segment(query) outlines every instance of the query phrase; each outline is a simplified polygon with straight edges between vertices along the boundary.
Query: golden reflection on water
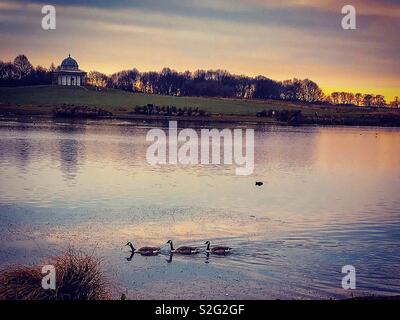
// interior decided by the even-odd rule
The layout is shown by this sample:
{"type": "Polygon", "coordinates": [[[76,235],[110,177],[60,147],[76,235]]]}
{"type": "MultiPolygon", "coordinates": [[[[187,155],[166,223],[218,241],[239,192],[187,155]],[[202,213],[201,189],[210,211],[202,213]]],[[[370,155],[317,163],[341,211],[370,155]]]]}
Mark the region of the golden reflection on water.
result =
{"type": "Polygon", "coordinates": [[[374,170],[381,170],[399,172],[400,166],[400,135],[397,130],[384,130],[371,128],[365,129],[346,129],[336,129],[334,134],[329,130],[319,130],[315,151],[316,155],[316,164],[322,169],[340,169],[340,167],[351,167],[354,171],[363,174],[367,174],[374,170]]]}
{"type": "Polygon", "coordinates": [[[204,241],[208,239],[216,239],[224,235],[224,238],[230,238],[235,239],[239,238],[252,239],[259,238],[261,233],[266,231],[266,224],[254,221],[240,224],[225,221],[217,218],[210,221],[194,221],[190,219],[166,223],[146,222],[139,224],[135,224],[115,225],[111,228],[103,227],[99,226],[97,232],[108,241],[112,239],[117,243],[122,243],[129,240],[135,243],[139,246],[144,245],[163,245],[167,240],[172,239],[177,246],[187,244],[203,245],[204,241]]]}
{"type": "MultiPolygon", "coordinates": [[[[241,266],[245,271],[239,278],[251,277],[252,287],[246,287],[247,282],[239,282],[241,289],[249,291],[247,297],[257,293],[259,282],[267,279],[270,285],[270,274],[276,266],[291,269],[291,273],[279,269],[275,274],[277,287],[286,281],[301,283],[305,273],[312,274],[314,263],[334,273],[325,273],[325,283],[316,282],[317,289],[329,287],[336,280],[339,264],[350,254],[368,271],[381,273],[380,280],[392,271],[393,253],[398,247],[400,168],[400,130],[387,128],[257,127],[255,134],[255,173],[250,177],[236,177],[233,166],[150,166],[145,159],[146,148],[145,135],[149,127],[139,126],[90,124],[30,125],[12,124],[0,127],[0,175],[2,179],[0,185],[0,244],[12,258],[27,257],[14,252],[32,253],[26,242],[39,243],[41,248],[62,247],[71,244],[79,248],[93,250],[97,248],[109,258],[111,267],[118,266],[120,276],[130,275],[132,268],[136,267],[135,272],[143,272],[143,280],[152,277],[149,287],[159,284],[161,290],[165,287],[164,278],[159,279],[159,272],[147,272],[149,266],[165,272],[163,259],[142,260],[135,258],[134,263],[124,266],[125,242],[132,241],[136,246],[149,245],[163,245],[170,238],[178,245],[201,245],[205,240],[232,246],[238,251],[227,259],[217,261],[225,268],[241,266]],[[255,181],[264,181],[264,187],[255,187],[255,181]]],[[[292,289],[279,289],[278,298],[292,289]]],[[[192,276],[193,269],[181,271],[188,277],[192,276]]],[[[168,286],[175,287],[175,278],[171,276],[168,286]]],[[[271,296],[268,285],[261,286],[271,296]]],[[[312,279],[320,279],[321,275],[313,274],[312,279]]],[[[209,276],[209,271],[205,271],[200,277],[209,276]]],[[[133,284],[127,278],[124,283],[133,284]]],[[[239,292],[235,286],[231,292],[239,292]]],[[[310,284],[302,284],[304,289],[310,284]]]]}
{"type": "Polygon", "coordinates": [[[234,175],[234,166],[183,166],[179,165],[151,166],[145,160],[146,149],[149,144],[144,140],[148,127],[115,125],[111,126],[75,124],[65,124],[46,128],[18,129],[6,130],[0,142],[2,148],[0,172],[4,181],[0,186],[1,201],[5,203],[28,203],[39,206],[92,207],[111,207],[125,209],[134,206],[146,206],[153,205],[171,208],[182,206],[191,206],[217,208],[228,211],[234,208],[258,217],[281,217],[296,222],[319,216],[319,222],[342,213],[342,219],[358,219],[359,215],[351,213],[376,203],[383,192],[391,202],[397,199],[394,193],[399,184],[396,175],[400,170],[400,133],[397,129],[361,128],[268,127],[256,128],[255,145],[255,173],[248,177],[239,177],[234,175]],[[257,179],[266,182],[262,188],[255,188],[254,183],[257,179]]]}

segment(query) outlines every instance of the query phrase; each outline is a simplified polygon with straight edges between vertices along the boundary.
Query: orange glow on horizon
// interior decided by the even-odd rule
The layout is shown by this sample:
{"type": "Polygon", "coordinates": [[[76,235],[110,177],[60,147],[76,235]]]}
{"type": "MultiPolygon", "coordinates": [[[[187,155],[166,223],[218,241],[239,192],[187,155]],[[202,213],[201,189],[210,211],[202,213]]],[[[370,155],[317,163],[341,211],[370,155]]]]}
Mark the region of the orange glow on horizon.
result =
{"type": "Polygon", "coordinates": [[[224,69],[233,74],[252,76],[263,75],[277,81],[295,78],[303,79],[308,78],[316,82],[326,94],[337,91],[383,94],[388,102],[400,95],[400,85],[398,56],[399,46],[397,31],[400,26],[400,5],[392,3],[374,3],[369,0],[355,0],[354,4],[359,10],[359,26],[354,33],[341,30],[340,23],[341,14],[337,2],[332,0],[290,0],[284,3],[280,1],[238,0],[234,9],[228,0],[200,2],[189,6],[182,6],[174,2],[163,1],[155,8],[145,1],[142,6],[136,6],[134,2],[123,7],[111,2],[106,6],[83,2],[69,5],[57,5],[57,29],[48,32],[41,30],[39,15],[41,5],[34,3],[27,4],[5,0],[0,6],[0,39],[3,44],[0,48],[0,60],[11,61],[19,54],[24,53],[34,65],[48,66],[53,62],[56,66],[70,53],[78,61],[80,68],[88,72],[95,70],[109,75],[118,71],[136,68],[140,71],[159,71],[166,66],[179,72],[214,69],[224,69]]]}

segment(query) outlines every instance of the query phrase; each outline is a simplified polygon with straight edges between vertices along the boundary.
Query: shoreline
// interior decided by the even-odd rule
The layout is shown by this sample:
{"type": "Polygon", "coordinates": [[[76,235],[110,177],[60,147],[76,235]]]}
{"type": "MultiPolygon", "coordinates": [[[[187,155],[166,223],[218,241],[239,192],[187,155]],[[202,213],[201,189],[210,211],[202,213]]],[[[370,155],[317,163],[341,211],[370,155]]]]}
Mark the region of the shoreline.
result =
{"type": "Polygon", "coordinates": [[[400,127],[400,114],[398,111],[395,117],[391,117],[394,113],[388,113],[388,110],[371,112],[366,111],[357,117],[343,114],[337,114],[330,116],[313,116],[305,115],[302,119],[295,122],[287,121],[278,121],[277,119],[266,117],[259,117],[255,115],[212,114],[207,116],[179,116],[157,115],[150,115],[136,114],[126,111],[125,112],[117,110],[109,117],[94,117],[90,118],[84,117],[58,117],[54,115],[52,106],[30,105],[19,106],[5,105],[0,105],[0,121],[4,121],[28,117],[38,119],[47,119],[52,118],[76,120],[106,120],[149,121],[173,121],[203,123],[229,123],[271,125],[293,126],[310,125],[337,126],[350,126],[393,127],[400,127]]]}

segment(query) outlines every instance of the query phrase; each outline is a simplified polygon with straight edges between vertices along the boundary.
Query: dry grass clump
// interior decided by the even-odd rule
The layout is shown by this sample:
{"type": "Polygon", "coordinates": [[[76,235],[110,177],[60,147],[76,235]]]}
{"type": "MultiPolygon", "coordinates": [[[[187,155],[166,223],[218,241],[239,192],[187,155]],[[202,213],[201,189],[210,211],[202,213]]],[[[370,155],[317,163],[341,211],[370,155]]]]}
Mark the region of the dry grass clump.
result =
{"type": "Polygon", "coordinates": [[[18,266],[4,270],[0,274],[0,300],[103,300],[109,298],[105,277],[100,268],[100,261],[93,257],[69,248],[67,252],[50,260],[49,264],[54,265],[56,272],[56,290],[46,290],[42,288],[42,280],[45,275],[41,273],[41,266],[18,266]]]}

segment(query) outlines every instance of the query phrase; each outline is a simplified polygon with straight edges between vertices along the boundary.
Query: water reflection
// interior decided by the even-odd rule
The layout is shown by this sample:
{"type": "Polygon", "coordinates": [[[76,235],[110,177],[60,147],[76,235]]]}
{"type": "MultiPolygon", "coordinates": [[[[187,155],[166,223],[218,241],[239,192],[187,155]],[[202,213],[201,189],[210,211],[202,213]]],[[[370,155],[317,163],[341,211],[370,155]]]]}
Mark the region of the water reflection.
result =
{"type": "Polygon", "coordinates": [[[131,261],[135,253],[133,251],[131,252],[129,257],[126,257],[127,262],[128,261],[131,261]]]}
{"type": "MultiPolygon", "coordinates": [[[[188,256],[184,256],[170,252],[162,252],[160,253],[155,255],[151,255],[150,258],[156,259],[159,257],[163,257],[166,263],[170,264],[174,261],[174,257],[178,257],[178,261],[181,261],[182,259],[186,259],[186,261],[194,260],[197,261],[201,260],[205,263],[210,263],[210,253],[206,252],[202,253],[200,253],[188,256]]],[[[135,262],[133,257],[137,256],[138,258],[142,257],[149,258],[149,256],[143,255],[138,254],[140,253],[130,252],[130,255],[125,257],[124,259],[129,262],[135,262]]],[[[215,258],[217,258],[217,259],[222,257],[220,256],[215,258]]]]}
{"type": "Polygon", "coordinates": [[[74,179],[76,175],[78,160],[78,149],[79,145],[76,140],[68,139],[64,139],[59,142],[60,150],[60,154],[61,168],[65,174],[66,179],[74,179]]]}
{"type": "Polygon", "coordinates": [[[82,123],[72,121],[61,126],[57,127],[57,131],[60,137],[59,143],[60,157],[61,169],[64,173],[64,177],[69,180],[73,180],[76,176],[79,165],[83,165],[83,160],[85,156],[85,147],[80,142],[80,137],[85,134],[85,128],[82,123]]]}
{"type": "Polygon", "coordinates": [[[315,147],[318,142],[320,131],[316,128],[270,127],[264,127],[259,128],[256,132],[256,168],[263,170],[272,170],[276,169],[290,172],[295,167],[306,169],[312,166],[315,161],[316,155],[316,151],[315,147]]]}
{"type": "Polygon", "coordinates": [[[29,160],[31,152],[32,147],[29,139],[25,139],[21,138],[22,139],[16,139],[14,144],[16,152],[15,157],[17,161],[19,168],[23,171],[21,172],[26,172],[27,169],[29,165],[29,160]]]}
{"type": "Polygon", "coordinates": [[[150,127],[143,124],[133,126],[123,122],[109,124],[105,122],[47,122],[29,123],[3,122],[0,127],[0,227],[1,263],[21,262],[35,250],[26,244],[33,241],[40,242],[43,252],[68,244],[87,250],[97,248],[108,264],[108,270],[130,289],[142,292],[144,298],[177,297],[198,298],[201,290],[205,297],[219,298],[227,292],[233,297],[243,298],[254,297],[280,298],[285,297],[343,297],[346,293],[336,291],[338,274],[343,265],[351,263],[361,268],[360,287],[367,292],[399,292],[400,284],[398,269],[400,258],[396,253],[400,244],[400,202],[398,196],[400,185],[400,130],[386,128],[255,127],[255,171],[253,176],[237,177],[230,166],[150,166],[146,161],[146,133],[150,127]],[[187,244],[202,244],[207,240],[234,248],[234,254],[223,258],[201,255],[186,258],[165,254],[150,259],[122,256],[119,246],[132,238],[136,243],[157,246],[169,239],[187,244]],[[177,273],[186,281],[177,292],[177,273]],[[264,181],[263,188],[255,188],[254,181],[264,181]]]}
{"type": "Polygon", "coordinates": [[[320,130],[316,147],[316,151],[317,157],[316,162],[318,166],[325,170],[336,170],[345,169],[351,167],[358,167],[353,173],[366,172],[363,170],[381,170],[397,172],[400,166],[400,157],[394,156],[394,152],[400,152],[400,135],[395,133],[398,131],[394,129],[381,130],[372,128],[368,128],[361,131],[354,128],[337,129],[335,135],[329,134],[329,131],[320,130]]]}

